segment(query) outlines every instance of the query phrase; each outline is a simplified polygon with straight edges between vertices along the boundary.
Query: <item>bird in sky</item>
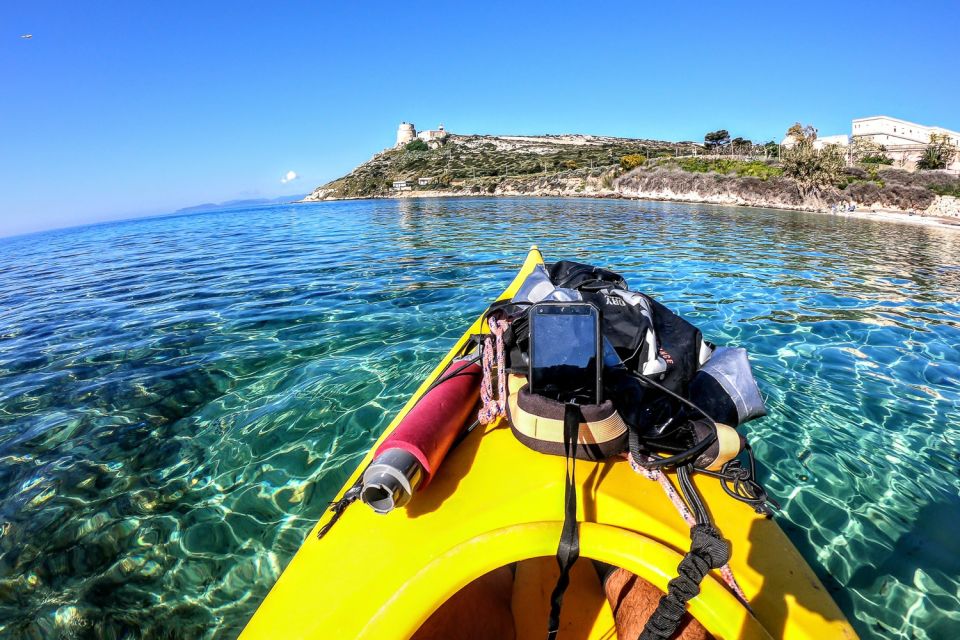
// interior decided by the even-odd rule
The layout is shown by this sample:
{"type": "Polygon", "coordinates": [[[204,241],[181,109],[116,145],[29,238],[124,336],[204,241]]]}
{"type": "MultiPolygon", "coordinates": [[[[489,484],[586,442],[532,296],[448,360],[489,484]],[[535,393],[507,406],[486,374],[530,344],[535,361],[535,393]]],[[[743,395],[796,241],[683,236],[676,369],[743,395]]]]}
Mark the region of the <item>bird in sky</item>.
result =
{"type": "Polygon", "coordinates": [[[20,36],[23,39],[30,39],[34,36],[31,34],[24,34],[20,36]]]}

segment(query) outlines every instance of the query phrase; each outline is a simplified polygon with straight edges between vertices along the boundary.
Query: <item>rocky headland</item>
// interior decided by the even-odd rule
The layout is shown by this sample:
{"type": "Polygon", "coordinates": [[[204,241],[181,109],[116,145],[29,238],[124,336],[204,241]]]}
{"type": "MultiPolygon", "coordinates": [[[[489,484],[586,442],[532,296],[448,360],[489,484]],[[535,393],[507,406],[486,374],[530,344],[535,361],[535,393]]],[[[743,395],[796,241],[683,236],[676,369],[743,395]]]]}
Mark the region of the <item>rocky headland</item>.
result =
{"type": "Polygon", "coordinates": [[[941,171],[910,172],[881,165],[856,165],[843,168],[829,183],[810,188],[787,176],[779,162],[756,149],[748,156],[713,155],[700,144],[580,135],[533,136],[481,136],[447,135],[445,139],[429,146],[415,142],[381,152],[346,175],[321,186],[305,198],[305,202],[336,199],[430,197],[493,195],[498,196],[592,197],[632,198],[831,212],[839,204],[855,205],[857,212],[906,214],[960,224],[960,178],[941,171]]]}

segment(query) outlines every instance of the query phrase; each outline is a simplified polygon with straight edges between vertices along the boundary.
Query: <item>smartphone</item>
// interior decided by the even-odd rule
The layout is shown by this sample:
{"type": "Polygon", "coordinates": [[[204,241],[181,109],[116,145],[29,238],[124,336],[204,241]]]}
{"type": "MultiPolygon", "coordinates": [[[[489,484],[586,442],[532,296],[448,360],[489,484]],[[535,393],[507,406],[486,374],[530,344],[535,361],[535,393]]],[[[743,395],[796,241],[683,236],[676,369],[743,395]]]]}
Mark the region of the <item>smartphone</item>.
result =
{"type": "Polygon", "coordinates": [[[597,307],[587,302],[541,302],[532,306],[529,312],[530,355],[529,360],[529,383],[531,392],[564,402],[576,402],[580,404],[598,404],[602,402],[602,339],[600,329],[600,313],[597,307]]]}

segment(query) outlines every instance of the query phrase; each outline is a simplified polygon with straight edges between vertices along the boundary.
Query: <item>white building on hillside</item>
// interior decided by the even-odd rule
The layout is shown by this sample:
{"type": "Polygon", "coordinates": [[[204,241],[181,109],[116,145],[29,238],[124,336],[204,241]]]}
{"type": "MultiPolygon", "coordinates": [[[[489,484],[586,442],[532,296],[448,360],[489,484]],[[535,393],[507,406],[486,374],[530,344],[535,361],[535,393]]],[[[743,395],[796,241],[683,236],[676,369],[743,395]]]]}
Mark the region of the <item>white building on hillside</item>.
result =
{"type": "Polygon", "coordinates": [[[437,130],[430,130],[422,131],[417,134],[417,137],[425,141],[425,142],[438,141],[446,138],[447,134],[442,123],[439,125],[437,130]]]}
{"type": "MultiPolygon", "coordinates": [[[[960,133],[940,127],[927,126],[887,116],[874,116],[865,118],[853,119],[851,127],[851,135],[842,135],[819,136],[814,143],[815,148],[821,149],[828,145],[838,145],[844,148],[859,139],[866,139],[884,147],[886,155],[892,159],[895,167],[913,170],[930,141],[931,134],[945,135],[954,146],[960,148],[960,133]]],[[[946,168],[953,171],[960,171],[960,152],[946,168]]],[[[790,135],[782,140],[781,145],[787,149],[796,143],[790,135]]]]}
{"type": "Polygon", "coordinates": [[[835,145],[845,147],[849,145],[850,141],[850,136],[844,134],[835,135],[818,137],[814,144],[815,148],[821,149],[828,145],[835,145]]]}
{"type": "Polygon", "coordinates": [[[444,139],[448,136],[448,132],[444,129],[444,125],[441,123],[436,130],[426,130],[418,133],[415,127],[412,123],[402,122],[398,128],[395,146],[399,147],[409,143],[416,139],[420,139],[427,143],[433,148],[440,145],[444,139]]]}
{"type": "Polygon", "coordinates": [[[878,144],[888,147],[920,145],[926,146],[929,142],[931,134],[946,135],[954,145],[960,146],[960,133],[940,127],[927,126],[886,116],[875,116],[865,118],[853,119],[852,124],[852,136],[867,138],[878,144]]]}
{"type": "MultiPolygon", "coordinates": [[[[886,155],[893,160],[895,166],[913,170],[929,143],[932,134],[943,135],[956,147],[960,147],[960,133],[940,127],[923,125],[887,116],[874,116],[865,118],[853,119],[852,124],[852,134],[854,139],[860,138],[869,140],[885,148],[886,155]]],[[[957,154],[947,168],[953,171],[960,171],[960,154],[957,154]]]]}
{"type": "MultiPolygon", "coordinates": [[[[844,134],[839,135],[823,136],[818,136],[814,143],[814,148],[819,150],[828,145],[837,145],[843,147],[849,146],[850,141],[850,137],[844,134]]],[[[790,148],[794,146],[795,142],[793,136],[787,136],[779,143],[785,148],[790,148]]]]}

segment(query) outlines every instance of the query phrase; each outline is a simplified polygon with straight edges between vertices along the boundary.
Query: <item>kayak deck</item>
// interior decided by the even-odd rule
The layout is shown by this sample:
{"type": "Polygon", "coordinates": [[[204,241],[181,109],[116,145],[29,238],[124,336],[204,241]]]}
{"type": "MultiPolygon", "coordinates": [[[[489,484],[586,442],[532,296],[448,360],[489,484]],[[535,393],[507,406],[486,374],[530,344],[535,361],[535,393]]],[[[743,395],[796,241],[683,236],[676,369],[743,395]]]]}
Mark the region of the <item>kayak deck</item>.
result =
{"type": "MultiPolygon", "coordinates": [[[[362,504],[353,504],[322,540],[316,538],[317,529],[331,517],[328,512],[317,524],[247,626],[240,638],[409,638],[438,607],[474,579],[509,563],[547,557],[552,570],[562,527],[565,459],[530,451],[514,437],[505,421],[501,421],[477,428],[450,452],[430,486],[416,494],[406,507],[381,516],[362,504]]],[[[716,638],[853,638],[857,636],[817,578],[774,521],[755,514],[750,507],[727,496],[715,479],[693,476],[717,526],[733,547],[730,565],[754,612],[743,606],[714,571],[704,579],[700,595],[690,601],[689,610],[716,638]]],[[[624,568],[664,591],[690,542],[689,528],[658,484],[635,473],[626,460],[575,461],[582,554],[575,586],[568,598],[597,602],[588,615],[573,613],[584,607],[564,606],[560,638],[616,637],[608,605],[594,597],[603,593],[590,585],[588,557],[624,568]]],[[[381,442],[472,335],[482,330],[479,319],[444,359],[380,437],[381,442]]],[[[517,637],[544,637],[547,616],[532,613],[517,621],[517,637]]],[[[511,297],[528,273],[543,260],[535,248],[503,297],[511,297]]],[[[555,573],[539,569],[539,592],[552,590],[555,573]]],[[[341,490],[341,495],[353,484],[372,457],[376,444],[341,490]]],[[[538,591],[518,579],[513,598],[538,591]]]]}

